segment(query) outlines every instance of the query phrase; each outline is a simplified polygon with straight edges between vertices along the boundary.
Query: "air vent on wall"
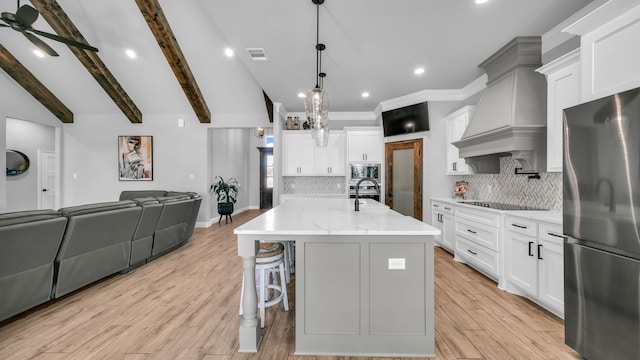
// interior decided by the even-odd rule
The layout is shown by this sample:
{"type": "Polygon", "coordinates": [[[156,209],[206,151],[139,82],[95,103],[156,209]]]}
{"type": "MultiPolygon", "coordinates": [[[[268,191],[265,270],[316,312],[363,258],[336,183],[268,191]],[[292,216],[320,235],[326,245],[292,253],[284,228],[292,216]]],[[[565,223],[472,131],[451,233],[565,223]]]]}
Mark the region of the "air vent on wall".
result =
{"type": "Polygon", "coordinates": [[[253,61],[264,61],[268,60],[263,48],[245,48],[245,49],[253,61]]]}

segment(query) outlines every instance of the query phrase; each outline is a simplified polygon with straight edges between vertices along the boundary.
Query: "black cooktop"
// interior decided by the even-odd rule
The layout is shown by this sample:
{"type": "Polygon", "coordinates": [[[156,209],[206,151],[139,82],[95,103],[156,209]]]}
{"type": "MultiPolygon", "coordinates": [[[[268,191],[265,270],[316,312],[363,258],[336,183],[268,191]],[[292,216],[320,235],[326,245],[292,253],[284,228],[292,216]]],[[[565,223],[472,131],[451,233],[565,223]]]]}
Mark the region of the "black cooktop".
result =
{"type": "Polygon", "coordinates": [[[532,207],[520,205],[509,204],[493,202],[468,201],[467,201],[461,201],[460,203],[488,208],[502,210],[547,210],[543,209],[532,207]]]}

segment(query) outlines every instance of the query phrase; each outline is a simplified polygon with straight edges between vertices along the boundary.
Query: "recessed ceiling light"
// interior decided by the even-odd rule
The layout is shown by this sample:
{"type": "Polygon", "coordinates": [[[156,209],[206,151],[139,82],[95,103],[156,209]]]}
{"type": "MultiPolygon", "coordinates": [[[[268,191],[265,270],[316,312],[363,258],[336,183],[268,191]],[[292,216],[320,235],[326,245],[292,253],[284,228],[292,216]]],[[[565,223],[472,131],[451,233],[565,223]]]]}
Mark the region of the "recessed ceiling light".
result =
{"type": "Polygon", "coordinates": [[[371,95],[367,92],[364,92],[360,95],[364,98],[367,98],[371,95]]]}
{"type": "Polygon", "coordinates": [[[33,52],[37,57],[44,58],[45,54],[40,50],[38,49],[34,49],[33,52]]]}
{"type": "Polygon", "coordinates": [[[137,58],[137,55],[135,51],[131,49],[127,49],[126,51],[125,49],[125,53],[129,58],[133,59],[137,58]]]}
{"type": "Polygon", "coordinates": [[[228,47],[226,48],[225,48],[224,52],[226,56],[230,58],[234,56],[234,50],[232,48],[228,47]]]}
{"type": "Polygon", "coordinates": [[[303,92],[299,92],[301,93],[298,93],[298,97],[301,98],[306,98],[306,96],[303,92]]]}
{"type": "Polygon", "coordinates": [[[414,70],[414,74],[416,75],[420,75],[424,73],[425,71],[425,69],[420,67],[421,68],[417,68],[414,70]]]}
{"type": "Polygon", "coordinates": [[[474,3],[477,4],[483,4],[489,1],[487,0],[474,0],[474,3]]]}

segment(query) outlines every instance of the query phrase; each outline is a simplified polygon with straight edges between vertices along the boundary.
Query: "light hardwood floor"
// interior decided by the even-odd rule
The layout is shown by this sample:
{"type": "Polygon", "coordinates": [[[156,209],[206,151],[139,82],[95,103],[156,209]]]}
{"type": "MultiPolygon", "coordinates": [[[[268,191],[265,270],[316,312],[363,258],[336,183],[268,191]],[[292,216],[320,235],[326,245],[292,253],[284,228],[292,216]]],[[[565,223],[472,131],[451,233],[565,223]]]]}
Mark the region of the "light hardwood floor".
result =
{"type": "MultiPolygon", "coordinates": [[[[357,358],[294,356],[294,293],[293,282],[289,289],[290,312],[284,312],[282,306],[269,308],[267,312],[263,342],[258,354],[237,354],[239,321],[238,310],[242,267],[237,252],[233,228],[260,214],[257,210],[234,215],[233,224],[197,229],[187,245],[127,274],[118,274],[57,300],[0,323],[0,360],[25,359],[54,360],[120,359],[127,360],[178,359],[229,360],[252,359],[297,360],[344,360],[357,358]]],[[[495,284],[465,265],[454,262],[451,255],[438,248],[435,252],[435,306],[436,352],[438,360],[487,359],[577,359],[576,354],[563,343],[563,324],[559,319],[526,300],[499,290],[495,284]]]]}

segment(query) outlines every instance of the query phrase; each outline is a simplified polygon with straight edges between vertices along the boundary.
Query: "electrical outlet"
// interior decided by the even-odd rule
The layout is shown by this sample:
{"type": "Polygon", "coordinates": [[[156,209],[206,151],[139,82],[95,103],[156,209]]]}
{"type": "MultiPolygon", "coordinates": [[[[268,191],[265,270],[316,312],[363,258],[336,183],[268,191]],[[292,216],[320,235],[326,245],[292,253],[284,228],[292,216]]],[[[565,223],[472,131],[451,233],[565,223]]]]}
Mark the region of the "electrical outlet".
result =
{"type": "Polygon", "coordinates": [[[388,258],[388,269],[391,270],[403,270],[407,267],[406,266],[405,258],[388,258]]]}

